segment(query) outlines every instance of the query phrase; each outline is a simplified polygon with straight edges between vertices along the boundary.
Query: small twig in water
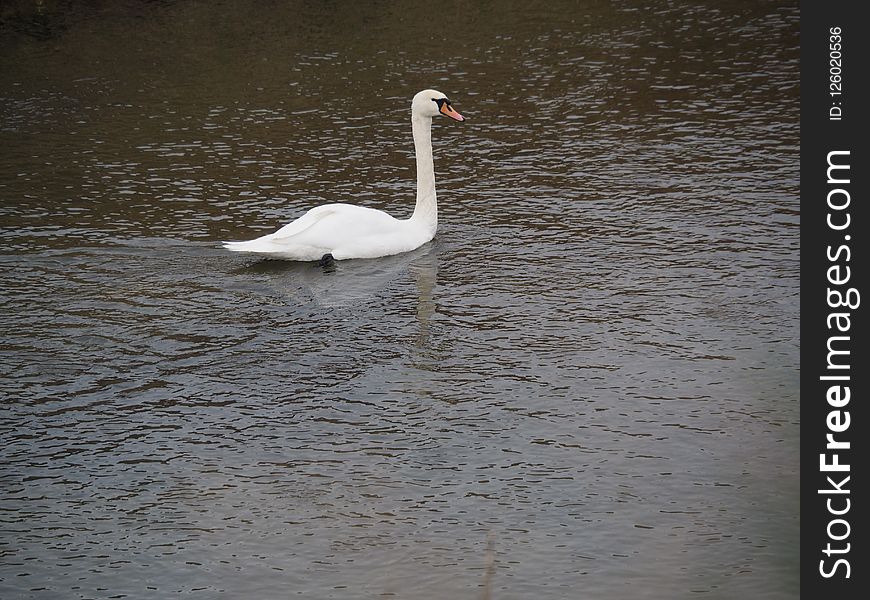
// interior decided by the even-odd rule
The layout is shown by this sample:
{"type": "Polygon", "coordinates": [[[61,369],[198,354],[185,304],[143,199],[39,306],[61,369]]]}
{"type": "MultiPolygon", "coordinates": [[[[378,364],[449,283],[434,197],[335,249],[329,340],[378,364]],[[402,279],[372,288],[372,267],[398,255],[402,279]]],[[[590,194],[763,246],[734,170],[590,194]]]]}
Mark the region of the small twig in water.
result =
{"type": "Polygon", "coordinates": [[[484,560],[484,578],[483,585],[482,600],[491,600],[491,586],[495,571],[494,534],[490,530],[487,535],[487,542],[484,560]]]}

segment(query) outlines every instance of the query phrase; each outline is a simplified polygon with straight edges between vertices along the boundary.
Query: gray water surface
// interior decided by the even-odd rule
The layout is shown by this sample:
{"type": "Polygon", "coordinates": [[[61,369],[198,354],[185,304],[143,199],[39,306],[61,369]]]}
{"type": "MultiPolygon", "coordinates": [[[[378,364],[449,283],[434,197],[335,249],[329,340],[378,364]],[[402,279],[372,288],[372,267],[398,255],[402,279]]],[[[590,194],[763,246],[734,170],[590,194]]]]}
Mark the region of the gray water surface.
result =
{"type": "Polygon", "coordinates": [[[798,596],[798,260],[798,10],[792,2],[258,2],[10,2],[0,4],[0,437],[0,598],[492,598],[793,598],[798,596]],[[408,103],[426,86],[445,91],[468,122],[437,121],[432,129],[441,225],[436,240],[409,254],[335,266],[258,261],[221,250],[219,241],[262,236],[323,202],[355,202],[407,217],[413,208],[414,170],[408,103]]]}

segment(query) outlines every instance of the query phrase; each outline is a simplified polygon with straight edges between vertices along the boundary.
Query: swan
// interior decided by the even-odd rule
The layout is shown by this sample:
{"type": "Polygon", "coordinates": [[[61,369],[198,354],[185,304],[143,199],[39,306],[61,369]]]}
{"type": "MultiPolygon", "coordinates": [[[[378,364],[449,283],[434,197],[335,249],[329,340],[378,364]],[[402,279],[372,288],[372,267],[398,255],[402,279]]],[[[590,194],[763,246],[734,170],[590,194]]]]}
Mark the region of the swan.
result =
{"type": "Polygon", "coordinates": [[[298,261],[324,261],[382,257],[411,251],[431,240],[436,234],[438,219],[431,137],[431,125],[433,117],[443,115],[460,122],[466,119],[453,108],[446,94],[428,88],[416,94],[411,103],[411,120],[416,159],[417,179],[416,205],[412,216],[407,219],[397,219],[383,211],[345,203],[331,203],[312,208],[299,218],[272,233],[249,241],[223,242],[223,247],[228,250],[249,253],[268,258],[298,261]]]}

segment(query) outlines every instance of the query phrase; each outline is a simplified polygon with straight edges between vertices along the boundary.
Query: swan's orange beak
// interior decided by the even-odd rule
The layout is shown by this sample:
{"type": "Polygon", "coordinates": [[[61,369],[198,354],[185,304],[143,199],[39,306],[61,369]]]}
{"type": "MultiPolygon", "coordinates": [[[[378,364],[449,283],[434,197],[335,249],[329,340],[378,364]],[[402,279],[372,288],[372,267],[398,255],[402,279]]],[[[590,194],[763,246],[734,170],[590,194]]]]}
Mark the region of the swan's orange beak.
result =
{"type": "Polygon", "coordinates": [[[457,121],[463,122],[466,119],[463,116],[452,108],[447,102],[442,102],[439,111],[443,114],[457,121]]]}

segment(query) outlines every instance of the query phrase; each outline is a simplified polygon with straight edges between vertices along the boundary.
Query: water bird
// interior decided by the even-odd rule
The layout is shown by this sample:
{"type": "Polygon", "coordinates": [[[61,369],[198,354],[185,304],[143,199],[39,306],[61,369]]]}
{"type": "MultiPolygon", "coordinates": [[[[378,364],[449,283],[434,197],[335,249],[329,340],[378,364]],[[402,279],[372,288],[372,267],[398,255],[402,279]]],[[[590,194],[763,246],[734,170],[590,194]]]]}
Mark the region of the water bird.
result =
{"type": "Polygon", "coordinates": [[[249,253],[267,258],[297,261],[320,261],[327,264],[334,260],[381,257],[412,251],[434,238],[438,223],[437,204],[431,138],[432,118],[442,115],[461,122],[466,119],[455,110],[446,95],[436,90],[428,89],[415,94],[411,104],[411,119],[416,161],[417,177],[416,205],[412,217],[405,219],[398,219],[381,210],[344,203],[330,203],[313,208],[297,219],[272,233],[249,241],[223,242],[223,247],[232,251],[249,253]]]}

